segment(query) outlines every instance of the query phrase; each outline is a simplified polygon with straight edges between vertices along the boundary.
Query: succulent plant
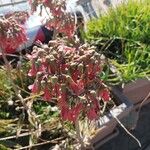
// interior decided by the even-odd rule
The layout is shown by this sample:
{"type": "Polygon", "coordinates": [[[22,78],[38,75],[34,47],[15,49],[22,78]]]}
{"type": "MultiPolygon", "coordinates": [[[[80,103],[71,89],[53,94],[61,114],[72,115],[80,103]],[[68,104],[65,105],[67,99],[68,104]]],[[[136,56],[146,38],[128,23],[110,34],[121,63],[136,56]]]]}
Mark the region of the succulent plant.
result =
{"type": "Polygon", "coordinates": [[[11,18],[0,18],[0,46],[4,51],[7,47],[8,49],[10,48],[17,49],[20,44],[24,43],[27,39],[24,28],[20,25],[17,22],[17,21],[10,17],[11,18]]]}
{"type": "Polygon", "coordinates": [[[52,29],[55,30],[55,34],[60,33],[64,34],[64,35],[69,37],[73,37],[75,30],[75,19],[73,15],[70,14],[72,13],[67,12],[66,5],[66,0],[29,0],[29,1],[31,5],[32,11],[34,12],[36,11],[38,6],[40,5],[41,10],[40,14],[42,15],[42,11],[47,12],[48,17],[49,16],[46,21],[46,25],[45,25],[48,29],[52,29]]]}
{"type": "Polygon", "coordinates": [[[87,44],[81,45],[75,48],[67,45],[64,41],[60,39],[50,41],[48,45],[43,45],[40,47],[35,46],[31,55],[28,56],[32,64],[31,68],[29,71],[28,75],[35,78],[34,84],[29,87],[32,91],[32,93],[39,93],[43,92],[43,99],[46,101],[55,101],[61,111],[61,115],[62,119],[70,121],[75,122],[78,117],[82,114],[90,119],[97,119],[100,114],[101,107],[100,105],[100,101],[110,101],[110,96],[109,91],[101,80],[99,76],[100,72],[103,70],[103,66],[105,62],[101,55],[97,53],[93,47],[91,47],[87,44]]]}

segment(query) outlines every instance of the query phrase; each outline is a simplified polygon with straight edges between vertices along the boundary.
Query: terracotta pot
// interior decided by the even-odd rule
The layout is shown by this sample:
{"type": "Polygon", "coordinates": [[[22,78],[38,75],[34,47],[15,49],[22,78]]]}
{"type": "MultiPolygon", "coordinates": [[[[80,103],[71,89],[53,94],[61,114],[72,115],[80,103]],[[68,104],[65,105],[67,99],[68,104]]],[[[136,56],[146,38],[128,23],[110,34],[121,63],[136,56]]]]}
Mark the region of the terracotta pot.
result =
{"type": "Polygon", "coordinates": [[[118,88],[114,87],[112,87],[111,90],[118,104],[119,105],[113,108],[112,108],[108,114],[104,116],[99,119],[99,129],[94,137],[93,136],[90,142],[93,148],[97,148],[112,138],[117,135],[116,132],[114,134],[114,130],[115,130],[118,123],[114,117],[114,116],[118,118],[119,120],[122,119],[128,115],[132,109],[133,105],[132,104],[128,99],[118,88]]]}
{"type": "MultiPolygon", "coordinates": [[[[146,79],[139,79],[134,82],[131,82],[125,85],[124,90],[123,88],[123,93],[131,100],[135,107],[138,107],[141,103],[148,95],[150,92],[150,80],[146,79]]],[[[150,98],[146,100],[143,104],[144,105],[150,102],[150,98]]]]}

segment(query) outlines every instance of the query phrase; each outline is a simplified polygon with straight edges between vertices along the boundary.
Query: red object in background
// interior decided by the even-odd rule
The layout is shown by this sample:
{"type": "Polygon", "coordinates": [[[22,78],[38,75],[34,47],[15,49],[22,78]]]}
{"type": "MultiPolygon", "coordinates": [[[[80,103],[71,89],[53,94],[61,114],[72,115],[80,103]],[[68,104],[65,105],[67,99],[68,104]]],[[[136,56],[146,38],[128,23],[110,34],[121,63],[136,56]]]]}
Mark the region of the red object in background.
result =
{"type": "MultiPolygon", "coordinates": [[[[45,40],[46,42],[46,36],[42,29],[42,27],[40,28],[39,29],[37,33],[33,33],[33,34],[37,34],[34,41],[33,42],[34,45],[34,42],[39,41],[41,41],[43,43],[45,40]]],[[[5,52],[9,54],[11,54],[17,52],[17,50],[11,47],[10,46],[9,44],[8,46],[6,46],[5,52]]],[[[30,40],[29,38],[28,40],[30,40]]],[[[30,46],[32,46],[31,44],[30,46]]],[[[29,34],[30,34],[30,33],[29,32],[29,34]]]]}
{"type": "Polygon", "coordinates": [[[44,38],[46,38],[44,33],[42,29],[40,28],[37,34],[34,42],[39,40],[39,41],[43,42],[47,39],[44,38]]]}

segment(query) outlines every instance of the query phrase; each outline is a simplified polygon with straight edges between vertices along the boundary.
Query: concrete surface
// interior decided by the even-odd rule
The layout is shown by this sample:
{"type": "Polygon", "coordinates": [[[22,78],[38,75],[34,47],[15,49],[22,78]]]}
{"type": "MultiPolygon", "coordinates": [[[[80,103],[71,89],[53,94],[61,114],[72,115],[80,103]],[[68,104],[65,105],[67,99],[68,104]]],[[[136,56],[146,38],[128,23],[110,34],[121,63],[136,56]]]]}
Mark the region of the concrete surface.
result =
{"type": "MultiPolygon", "coordinates": [[[[142,147],[140,148],[133,138],[132,138],[128,135],[127,134],[120,126],[119,128],[119,132],[120,132],[118,136],[106,143],[100,148],[96,150],[150,150],[150,104],[147,104],[147,105],[143,107],[140,113],[136,128],[131,132],[134,136],[136,136],[141,143],[142,145],[142,147]]],[[[132,118],[132,114],[129,119],[128,117],[128,120],[132,118]]]]}
{"type": "Polygon", "coordinates": [[[106,12],[107,12],[107,11],[110,7],[114,7],[121,3],[122,2],[127,0],[76,0],[76,4],[78,4],[74,6],[75,10],[80,11],[84,17],[85,22],[92,18],[97,17],[101,15],[106,12]]]}

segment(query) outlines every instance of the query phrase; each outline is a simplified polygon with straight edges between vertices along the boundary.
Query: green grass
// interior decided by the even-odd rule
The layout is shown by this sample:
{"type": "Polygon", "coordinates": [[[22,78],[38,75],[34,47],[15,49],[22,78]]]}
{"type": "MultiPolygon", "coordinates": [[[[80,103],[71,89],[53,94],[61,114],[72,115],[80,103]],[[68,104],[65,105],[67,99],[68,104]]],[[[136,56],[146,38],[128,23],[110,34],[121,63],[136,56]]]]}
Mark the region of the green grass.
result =
{"type": "Polygon", "coordinates": [[[140,78],[150,78],[150,46],[142,45],[140,45],[136,43],[128,43],[126,46],[121,59],[123,60],[119,60],[111,59],[109,60],[111,65],[113,65],[114,69],[115,67],[116,69],[115,75],[116,74],[112,79],[112,80],[110,78],[110,81],[114,81],[119,82],[126,83],[134,80],[140,78]]]}
{"type": "Polygon", "coordinates": [[[150,42],[150,1],[148,0],[143,0],[139,1],[135,0],[129,0],[129,2],[125,3],[123,3],[114,9],[110,9],[107,14],[106,14],[102,16],[98,19],[94,19],[88,23],[87,27],[87,31],[86,35],[87,39],[91,41],[93,39],[98,41],[101,37],[110,39],[111,38],[117,38],[115,37],[136,41],[138,41],[149,44],[150,42]]]}
{"type": "Polygon", "coordinates": [[[112,70],[107,69],[107,76],[104,72],[103,77],[104,79],[111,82],[128,82],[139,78],[150,77],[150,0],[130,0],[125,3],[125,2],[118,6],[114,9],[110,8],[108,12],[99,18],[94,19],[88,22],[87,27],[87,31],[83,34],[86,40],[97,47],[97,51],[104,54],[108,58],[110,63],[116,70],[114,74],[112,74],[112,70]]]}
{"type": "Polygon", "coordinates": [[[7,73],[6,73],[5,69],[1,68],[0,69],[0,101],[5,100],[7,100],[10,96],[12,93],[11,89],[12,91],[11,87],[12,88],[9,80],[8,79],[7,73]]]}
{"type": "Polygon", "coordinates": [[[12,92],[12,87],[9,80],[8,79],[7,73],[6,73],[5,69],[1,67],[0,70],[0,111],[1,109],[0,114],[0,118],[8,118],[10,116],[10,112],[8,104],[8,100],[11,100],[13,98],[14,94],[13,90],[12,92]]]}

